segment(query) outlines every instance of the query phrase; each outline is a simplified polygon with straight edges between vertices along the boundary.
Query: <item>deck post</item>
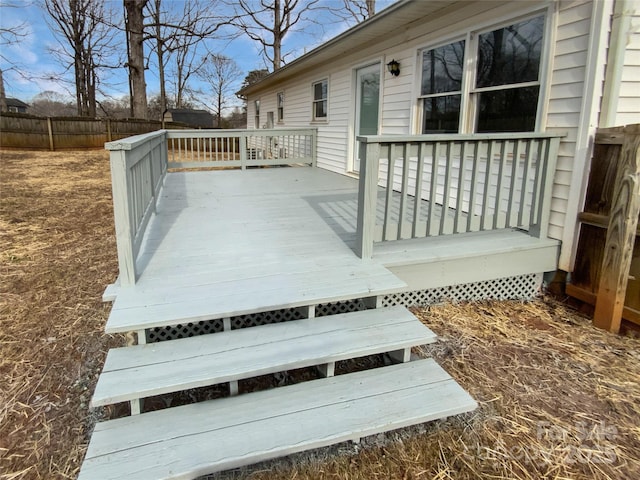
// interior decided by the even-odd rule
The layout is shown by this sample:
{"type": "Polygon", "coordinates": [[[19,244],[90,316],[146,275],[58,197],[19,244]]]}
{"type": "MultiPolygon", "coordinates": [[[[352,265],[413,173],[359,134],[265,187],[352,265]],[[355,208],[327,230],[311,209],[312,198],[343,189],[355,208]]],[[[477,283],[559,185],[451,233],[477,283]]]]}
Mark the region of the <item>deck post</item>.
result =
{"type": "Polygon", "coordinates": [[[381,148],[379,142],[369,143],[366,137],[358,137],[358,141],[367,143],[364,155],[360,162],[360,172],[358,198],[358,208],[356,238],[356,242],[355,249],[358,256],[363,259],[371,259],[373,252],[374,235],[376,218],[377,194],[379,165],[381,148]]]}
{"type": "Polygon", "coordinates": [[[540,192],[538,192],[538,198],[539,206],[535,223],[529,228],[529,234],[542,239],[547,238],[551,211],[552,192],[556,168],[560,137],[553,137],[548,139],[548,145],[546,153],[546,157],[540,173],[542,177],[540,183],[540,192]]]}
{"type": "Polygon", "coordinates": [[[239,137],[240,158],[241,170],[246,170],[247,158],[247,147],[248,149],[247,141],[247,137],[246,132],[242,132],[239,137]]]}
{"type": "Polygon", "coordinates": [[[114,208],[114,221],[115,225],[119,270],[119,278],[122,286],[130,286],[135,284],[136,274],[133,241],[134,236],[131,225],[131,219],[129,191],[129,184],[127,164],[127,155],[125,150],[112,150],[110,153],[110,162],[112,182],[112,189],[114,208]]]}
{"type": "Polygon", "coordinates": [[[316,168],[317,164],[317,129],[313,129],[311,135],[311,148],[312,162],[311,166],[316,168]]]}

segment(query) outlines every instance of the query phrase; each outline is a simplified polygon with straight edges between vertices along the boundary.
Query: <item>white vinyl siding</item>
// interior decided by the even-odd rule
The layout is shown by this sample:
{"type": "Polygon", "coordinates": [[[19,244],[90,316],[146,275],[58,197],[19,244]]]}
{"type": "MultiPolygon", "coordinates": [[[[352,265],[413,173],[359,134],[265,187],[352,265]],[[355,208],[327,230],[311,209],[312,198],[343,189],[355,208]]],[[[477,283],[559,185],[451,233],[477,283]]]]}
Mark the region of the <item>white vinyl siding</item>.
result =
{"type": "Polygon", "coordinates": [[[549,236],[556,239],[562,239],[569,195],[579,194],[580,185],[574,193],[570,189],[580,121],[588,52],[592,4],[590,0],[562,1],[559,6],[555,47],[553,53],[551,79],[548,101],[546,128],[548,132],[566,133],[566,137],[562,140],[559,151],[557,170],[554,184],[549,231],[549,236]]]}
{"type": "MultiPolygon", "coordinates": [[[[548,73],[541,72],[541,94],[545,102],[539,113],[541,131],[566,134],[561,142],[552,199],[549,236],[563,241],[561,268],[570,269],[569,257],[573,249],[572,234],[575,223],[576,202],[583,193],[580,182],[588,162],[584,138],[593,126],[588,114],[581,112],[584,102],[593,93],[586,91],[585,76],[594,74],[589,69],[592,15],[595,3],[591,0],[563,0],[551,3],[543,0],[539,2],[506,2],[500,5],[478,2],[423,21],[412,22],[406,30],[390,34],[384,41],[376,42],[282,82],[272,90],[258,92],[262,100],[270,96],[275,100],[277,91],[286,90],[286,113],[284,126],[291,127],[314,125],[318,128],[318,166],[344,174],[349,166],[348,158],[353,147],[354,72],[356,68],[380,61],[386,64],[393,58],[400,63],[400,75],[394,78],[384,69],[381,81],[381,102],[380,133],[386,135],[418,133],[419,57],[421,49],[455,40],[467,31],[485,31],[493,26],[533,15],[550,5],[557,13],[547,17],[550,27],[550,47],[546,54],[548,73]],[[323,78],[329,78],[329,98],[327,123],[311,123],[312,83],[323,78]],[[576,148],[580,140],[582,148],[576,148]]],[[[628,48],[620,93],[622,108],[618,113],[618,123],[639,122],[640,94],[640,14],[632,19],[636,31],[628,48]]],[[[601,85],[595,85],[596,102],[600,94],[601,85]]],[[[263,111],[270,109],[265,103],[263,111]]]]}
{"type": "Polygon", "coordinates": [[[628,43],[626,47],[618,101],[618,108],[616,118],[616,125],[622,125],[636,123],[640,123],[640,5],[636,2],[630,2],[634,8],[631,20],[628,43]]]}

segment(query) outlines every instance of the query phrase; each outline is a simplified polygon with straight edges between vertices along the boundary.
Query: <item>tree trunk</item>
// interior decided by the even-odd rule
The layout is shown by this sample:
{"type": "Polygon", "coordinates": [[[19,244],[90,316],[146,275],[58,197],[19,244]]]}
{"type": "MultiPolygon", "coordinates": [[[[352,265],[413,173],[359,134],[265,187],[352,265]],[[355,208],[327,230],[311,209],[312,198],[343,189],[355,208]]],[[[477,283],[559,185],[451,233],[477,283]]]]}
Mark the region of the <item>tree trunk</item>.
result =
{"type": "Polygon", "coordinates": [[[2,70],[0,70],[0,112],[5,112],[8,110],[6,100],[4,85],[3,81],[2,70]]]}
{"type": "Polygon", "coordinates": [[[281,55],[282,37],[281,33],[282,27],[282,23],[280,5],[280,0],[274,0],[274,25],[272,33],[273,33],[273,69],[274,71],[278,70],[281,66],[281,55]]]}
{"type": "Polygon", "coordinates": [[[143,10],[148,0],[124,0],[124,4],[126,13],[126,28],[127,32],[129,77],[131,98],[131,113],[134,118],[146,119],[148,115],[146,88],[144,69],[143,28],[144,30],[144,15],[143,10]]]}

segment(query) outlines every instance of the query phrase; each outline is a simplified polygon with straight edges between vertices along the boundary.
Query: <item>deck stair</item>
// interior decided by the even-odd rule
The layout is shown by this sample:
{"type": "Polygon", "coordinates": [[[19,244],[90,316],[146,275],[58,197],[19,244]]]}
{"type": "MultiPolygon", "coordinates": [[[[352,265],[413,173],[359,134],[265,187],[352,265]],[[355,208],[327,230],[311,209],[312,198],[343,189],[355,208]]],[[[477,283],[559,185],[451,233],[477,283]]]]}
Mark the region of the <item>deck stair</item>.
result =
{"type": "Polygon", "coordinates": [[[435,342],[436,336],[404,307],[388,307],[246,328],[182,339],[115,349],[110,351],[92,401],[94,407],[128,400],[134,402],[148,396],[229,382],[232,394],[237,392],[237,380],[304,367],[317,366],[325,377],[288,386],[138,414],[97,424],[78,479],[160,479],[191,478],[306,450],[325,446],[473,410],[477,404],[434,360],[411,360],[411,347],[435,342]],[[379,368],[334,376],[334,362],[387,352],[397,363],[379,368]]]}
{"type": "Polygon", "coordinates": [[[163,342],[112,349],[109,353],[92,399],[92,407],[101,406],[199,387],[230,382],[232,393],[236,393],[238,380],[305,367],[318,366],[327,377],[332,375],[335,362],[380,353],[389,353],[400,361],[408,360],[410,347],[435,342],[436,336],[403,307],[391,307],[253,327],[163,342]]]}

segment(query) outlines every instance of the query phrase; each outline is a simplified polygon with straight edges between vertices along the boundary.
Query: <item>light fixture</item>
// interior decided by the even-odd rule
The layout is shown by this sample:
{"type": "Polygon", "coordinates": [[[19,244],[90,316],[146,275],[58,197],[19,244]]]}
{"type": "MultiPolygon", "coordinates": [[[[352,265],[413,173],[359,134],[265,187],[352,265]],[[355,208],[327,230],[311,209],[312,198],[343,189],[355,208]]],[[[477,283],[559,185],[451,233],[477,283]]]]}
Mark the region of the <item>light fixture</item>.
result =
{"type": "Polygon", "coordinates": [[[387,64],[388,71],[394,76],[398,76],[400,72],[400,64],[394,59],[387,64]]]}

